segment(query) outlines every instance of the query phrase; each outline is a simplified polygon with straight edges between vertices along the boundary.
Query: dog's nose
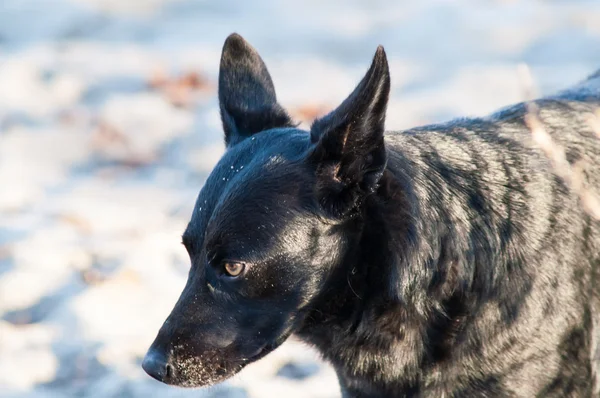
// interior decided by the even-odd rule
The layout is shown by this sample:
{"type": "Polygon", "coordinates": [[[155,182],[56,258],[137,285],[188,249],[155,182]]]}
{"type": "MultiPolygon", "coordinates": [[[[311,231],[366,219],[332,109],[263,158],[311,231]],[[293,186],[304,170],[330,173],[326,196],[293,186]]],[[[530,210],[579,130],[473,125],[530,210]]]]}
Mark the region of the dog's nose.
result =
{"type": "Polygon", "coordinates": [[[155,379],[159,381],[167,383],[174,375],[174,370],[173,365],[169,364],[165,356],[151,349],[146,355],[142,363],[142,367],[146,373],[155,379]]]}

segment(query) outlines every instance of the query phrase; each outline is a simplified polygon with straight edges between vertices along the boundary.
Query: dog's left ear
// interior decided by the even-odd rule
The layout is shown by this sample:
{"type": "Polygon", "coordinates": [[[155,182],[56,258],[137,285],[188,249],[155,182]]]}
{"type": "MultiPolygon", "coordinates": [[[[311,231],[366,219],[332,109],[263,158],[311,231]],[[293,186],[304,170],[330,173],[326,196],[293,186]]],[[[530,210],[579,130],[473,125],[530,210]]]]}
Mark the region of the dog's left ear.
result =
{"type": "Polygon", "coordinates": [[[317,166],[317,193],[320,204],[329,215],[338,218],[342,217],[358,205],[363,198],[376,190],[387,163],[387,154],[384,142],[384,130],[385,116],[390,90],[390,79],[388,63],[383,47],[379,46],[376,52],[370,68],[362,80],[346,100],[336,109],[322,118],[315,121],[311,128],[311,137],[314,147],[308,158],[317,166]]]}
{"type": "Polygon", "coordinates": [[[273,128],[282,127],[292,127],[293,123],[287,113],[277,102],[274,86],[270,75],[263,61],[254,48],[239,35],[234,32],[226,40],[222,52],[219,75],[219,86],[218,91],[221,117],[225,134],[226,145],[230,146],[256,133],[273,128]]]}

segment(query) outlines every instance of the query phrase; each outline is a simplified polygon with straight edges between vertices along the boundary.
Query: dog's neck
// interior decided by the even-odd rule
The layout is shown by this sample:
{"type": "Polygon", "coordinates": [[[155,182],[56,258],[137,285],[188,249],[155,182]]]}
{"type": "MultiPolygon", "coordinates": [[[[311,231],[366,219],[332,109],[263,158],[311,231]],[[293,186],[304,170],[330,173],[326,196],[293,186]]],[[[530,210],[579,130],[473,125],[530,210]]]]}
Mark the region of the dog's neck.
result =
{"type": "MultiPolygon", "coordinates": [[[[315,304],[315,311],[310,313],[298,335],[316,346],[326,358],[332,362],[340,376],[342,387],[352,391],[354,378],[364,387],[364,380],[379,380],[377,387],[371,394],[375,396],[390,391],[418,391],[423,383],[427,383],[449,358],[473,350],[469,323],[481,302],[481,298],[492,286],[474,286],[477,277],[473,259],[464,258],[464,253],[473,253],[470,243],[460,240],[453,229],[467,227],[456,222],[447,209],[439,208],[440,199],[435,197],[435,184],[419,181],[421,185],[431,188],[419,191],[414,183],[415,171],[412,164],[400,155],[393,153],[378,192],[365,202],[365,217],[359,234],[359,253],[348,257],[331,278],[340,282],[315,304]],[[361,374],[346,374],[345,369],[363,369],[361,374]]],[[[478,258],[483,262],[490,259],[478,258]]]]}

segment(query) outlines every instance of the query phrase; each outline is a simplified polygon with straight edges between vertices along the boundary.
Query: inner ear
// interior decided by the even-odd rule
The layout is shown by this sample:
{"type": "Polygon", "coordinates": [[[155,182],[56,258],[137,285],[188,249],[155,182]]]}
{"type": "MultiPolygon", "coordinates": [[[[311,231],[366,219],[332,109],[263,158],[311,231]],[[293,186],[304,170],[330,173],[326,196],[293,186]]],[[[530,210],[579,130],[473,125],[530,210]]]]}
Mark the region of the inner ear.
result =
{"type": "Polygon", "coordinates": [[[383,47],[379,46],[369,70],[355,89],[339,107],[324,117],[315,121],[311,127],[311,136],[314,146],[309,158],[317,166],[318,182],[317,194],[322,205],[336,217],[345,214],[360,203],[361,198],[375,191],[387,165],[387,154],[384,141],[385,116],[390,90],[390,79],[388,63],[383,47]]]}
{"type": "Polygon", "coordinates": [[[226,145],[230,146],[256,133],[273,128],[284,127],[290,127],[294,125],[288,114],[277,102],[274,86],[270,75],[263,61],[254,48],[239,35],[235,33],[227,38],[223,48],[220,65],[218,94],[222,122],[225,134],[226,145]]]}

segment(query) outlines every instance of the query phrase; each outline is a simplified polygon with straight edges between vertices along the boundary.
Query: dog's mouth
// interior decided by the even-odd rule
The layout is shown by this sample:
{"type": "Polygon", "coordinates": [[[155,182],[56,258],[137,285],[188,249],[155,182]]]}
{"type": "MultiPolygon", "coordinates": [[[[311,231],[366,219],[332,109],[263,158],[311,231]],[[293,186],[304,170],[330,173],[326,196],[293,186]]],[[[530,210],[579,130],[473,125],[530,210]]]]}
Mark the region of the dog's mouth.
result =
{"type": "Polygon", "coordinates": [[[246,362],[250,363],[260,359],[273,350],[268,346],[270,345],[266,344],[260,347],[252,352],[251,353],[251,354],[246,356],[240,360],[242,363],[246,362]]]}
{"type": "Polygon", "coordinates": [[[247,352],[240,356],[240,350],[236,356],[231,352],[217,351],[207,352],[192,357],[164,360],[164,364],[160,367],[163,371],[156,371],[153,361],[156,360],[149,351],[142,366],[147,373],[154,378],[166,384],[189,388],[210,386],[222,382],[236,374],[249,364],[261,359],[276,349],[288,338],[291,333],[287,333],[273,342],[263,344],[253,349],[247,350],[247,352]]]}
{"type": "Polygon", "coordinates": [[[292,332],[292,328],[287,328],[287,330],[282,334],[274,341],[265,344],[260,347],[244,360],[246,364],[249,363],[254,362],[263,358],[268,354],[272,352],[280,346],[291,336],[292,332]]]}
{"type": "Polygon", "coordinates": [[[287,336],[280,343],[279,338],[276,342],[264,344],[250,353],[250,354],[246,356],[240,360],[241,363],[248,364],[257,361],[261,359],[273,351],[280,346],[287,337],[287,336]]]}

